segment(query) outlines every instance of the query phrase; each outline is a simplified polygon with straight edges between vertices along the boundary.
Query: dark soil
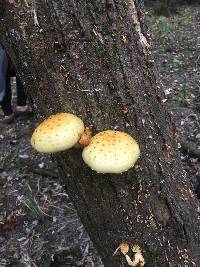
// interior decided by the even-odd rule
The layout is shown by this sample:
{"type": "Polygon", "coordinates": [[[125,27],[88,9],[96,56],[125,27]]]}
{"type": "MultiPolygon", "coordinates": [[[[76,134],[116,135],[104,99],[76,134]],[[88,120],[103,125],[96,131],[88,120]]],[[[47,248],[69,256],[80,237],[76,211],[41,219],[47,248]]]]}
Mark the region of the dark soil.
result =
{"type": "MultiPolygon", "coordinates": [[[[30,147],[30,137],[38,121],[32,118],[27,119],[19,119],[10,125],[0,127],[0,267],[7,266],[25,266],[56,267],[79,266],[98,267],[103,266],[73,206],[59,181],[59,175],[56,167],[49,156],[37,153],[30,147]]],[[[151,9],[147,15],[147,23],[153,35],[154,51],[160,82],[165,95],[163,101],[168,107],[175,121],[177,128],[177,137],[178,145],[185,168],[189,173],[195,187],[200,176],[200,167],[199,163],[200,153],[200,74],[199,70],[200,60],[200,40],[199,36],[200,28],[200,7],[183,7],[177,15],[169,18],[153,16],[151,9]]]]}

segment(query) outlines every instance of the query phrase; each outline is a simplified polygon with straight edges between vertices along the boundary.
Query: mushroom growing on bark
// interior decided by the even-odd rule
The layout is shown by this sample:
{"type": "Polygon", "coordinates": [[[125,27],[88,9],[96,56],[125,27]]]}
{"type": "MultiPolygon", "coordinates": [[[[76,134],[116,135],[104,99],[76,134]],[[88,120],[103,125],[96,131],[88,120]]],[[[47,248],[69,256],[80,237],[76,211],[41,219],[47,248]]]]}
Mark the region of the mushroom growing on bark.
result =
{"type": "Polygon", "coordinates": [[[129,134],[120,131],[108,130],[98,133],[92,137],[91,129],[87,127],[84,130],[84,122],[78,117],[69,113],[57,113],[59,114],[52,115],[43,121],[35,130],[31,138],[31,144],[37,151],[45,153],[52,153],[66,150],[74,146],[79,145],[84,148],[82,154],[84,162],[95,171],[99,173],[121,173],[133,167],[140,154],[140,150],[138,145],[134,138],[132,138],[129,134]]]}
{"type": "Polygon", "coordinates": [[[141,248],[137,244],[133,245],[131,249],[134,254],[134,255],[131,260],[130,256],[127,254],[129,251],[129,244],[126,242],[124,242],[120,244],[120,245],[116,250],[113,255],[114,257],[118,251],[119,249],[123,255],[124,255],[129,266],[138,266],[142,267],[146,264],[145,263],[144,257],[143,257],[141,248]]]}
{"type": "Polygon", "coordinates": [[[82,156],[85,163],[93,170],[99,173],[120,173],[124,172],[133,167],[138,158],[140,154],[140,150],[138,145],[136,141],[128,134],[124,132],[118,131],[108,130],[99,133],[92,137],[90,144],[83,149],[82,156]]]}
{"type": "Polygon", "coordinates": [[[72,147],[77,144],[82,134],[84,134],[84,124],[82,120],[76,116],[72,114],[68,113],[57,113],[59,114],[52,115],[43,121],[35,130],[31,138],[31,144],[37,151],[45,153],[52,153],[56,152],[63,151],[72,147]]]}

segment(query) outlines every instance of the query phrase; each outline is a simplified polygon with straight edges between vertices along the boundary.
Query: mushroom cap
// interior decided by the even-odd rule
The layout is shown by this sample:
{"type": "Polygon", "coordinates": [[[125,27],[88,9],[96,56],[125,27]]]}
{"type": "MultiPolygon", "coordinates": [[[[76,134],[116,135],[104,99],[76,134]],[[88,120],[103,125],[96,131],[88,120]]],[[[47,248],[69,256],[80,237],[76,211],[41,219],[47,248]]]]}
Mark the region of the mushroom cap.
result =
{"type": "Polygon", "coordinates": [[[84,161],[90,168],[99,173],[121,173],[131,168],[138,159],[140,154],[140,150],[138,145],[136,141],[128,134],[124,132],[119,131],[107,130],[108,131],[103,131],[99,133],[92,137],[90,144],[83,149],[82,156],[84,161]]]}
{"type": "Polygon", "coordinates": [[[70,148],[74,146],[78,141],[80,137],[84,131],[84,125],[81,119],[74,115],[69,113],[57,113],[59,114],[52,115],[43,121],[35,130],[31,138],[31,144],[37,151],[45,153],[52,153],[62,151],[70,148]]]}

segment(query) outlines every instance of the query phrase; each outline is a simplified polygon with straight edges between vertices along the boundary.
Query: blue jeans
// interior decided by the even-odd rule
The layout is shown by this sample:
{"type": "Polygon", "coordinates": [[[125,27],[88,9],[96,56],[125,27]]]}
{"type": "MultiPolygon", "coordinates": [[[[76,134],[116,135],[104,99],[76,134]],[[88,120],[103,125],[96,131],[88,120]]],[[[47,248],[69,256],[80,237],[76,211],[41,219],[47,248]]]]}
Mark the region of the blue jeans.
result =
{"type": "Polygon", "coordinates": [[[5,51],[0,45],[0,100],[1,102],[5,94],[6,88],[6,81],[8,66],[8,59],[5,51]]]}

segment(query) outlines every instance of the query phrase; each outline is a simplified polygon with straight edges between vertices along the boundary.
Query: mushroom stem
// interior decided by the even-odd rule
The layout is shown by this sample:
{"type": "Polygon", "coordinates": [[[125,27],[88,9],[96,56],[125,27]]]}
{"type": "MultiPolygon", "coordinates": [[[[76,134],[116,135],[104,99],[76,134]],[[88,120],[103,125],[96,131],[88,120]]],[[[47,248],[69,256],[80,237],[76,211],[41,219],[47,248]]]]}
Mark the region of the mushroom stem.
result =
{"type": "Polygon", "coordinates": [[[81,136],[78,142],[78,143],[81,147],[85,147],[89,145],[92,137],[92,129],[91,129],[88,127],[86,127],[83,134],[81,136]]]}

